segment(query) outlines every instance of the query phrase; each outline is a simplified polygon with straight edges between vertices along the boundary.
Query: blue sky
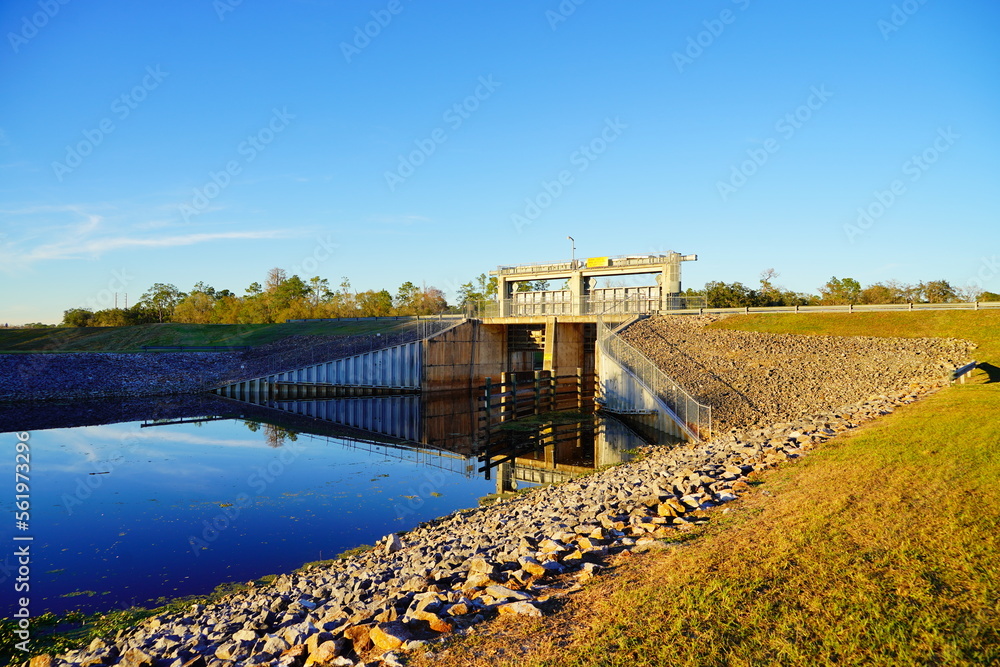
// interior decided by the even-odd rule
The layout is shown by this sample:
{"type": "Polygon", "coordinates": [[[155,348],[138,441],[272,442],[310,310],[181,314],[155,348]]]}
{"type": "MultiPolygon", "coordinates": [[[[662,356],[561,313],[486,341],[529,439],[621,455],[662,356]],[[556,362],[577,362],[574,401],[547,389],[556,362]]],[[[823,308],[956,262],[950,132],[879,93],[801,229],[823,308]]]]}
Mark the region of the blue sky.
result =
{"type": "Polygon", "coordinates": [[[111,292],[132,303],[154,282],[169,282],[186,291],[198,280],[239,293],[276,265],[303,277],[350,278],[355,289],[395,288],[405,280],[437,286],[451,296],[460,284],[499,265],[568,258],[572,234],[578,257],[675,251],[700,255],[683,266],[685,287],[718,280],[755,284],[761,271],[773,266],[785,288],[813,292],[833,275],[862,281],[944,279],[1000,292],[1000,188],[996,186],[1000,148],[1000,5],[986,0],[812,3],[747,0],[610,2],[598,0],[471,2],[405,0],[245,2],[234,0],[129,3],[9,0],[0,5],[0,321],[57,323],[67,307],[111,307],[111,292]]]}

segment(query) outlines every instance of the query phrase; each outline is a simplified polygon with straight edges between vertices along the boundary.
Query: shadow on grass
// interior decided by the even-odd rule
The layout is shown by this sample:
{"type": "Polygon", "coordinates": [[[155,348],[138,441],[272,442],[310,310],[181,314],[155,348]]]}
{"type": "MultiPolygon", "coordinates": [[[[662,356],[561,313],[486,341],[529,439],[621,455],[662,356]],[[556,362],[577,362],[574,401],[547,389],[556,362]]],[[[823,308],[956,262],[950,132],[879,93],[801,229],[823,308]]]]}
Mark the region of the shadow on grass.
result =
{"type": "Polygon", "coordinates": [[[978,365],[978,369],[987,373],[988,378],[987,383],[1000,382],[1000,368],[989,363],[982,363],[978,365]]]}

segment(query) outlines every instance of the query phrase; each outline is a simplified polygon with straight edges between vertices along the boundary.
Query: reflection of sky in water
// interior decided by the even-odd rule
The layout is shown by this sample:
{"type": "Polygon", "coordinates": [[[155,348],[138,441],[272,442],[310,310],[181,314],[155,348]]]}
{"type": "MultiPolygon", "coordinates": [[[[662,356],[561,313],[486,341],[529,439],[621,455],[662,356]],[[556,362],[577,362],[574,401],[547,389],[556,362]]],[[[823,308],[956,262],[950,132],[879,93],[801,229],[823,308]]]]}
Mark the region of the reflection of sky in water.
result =
{"type": "MultiPolygon", "coordinates": [[[[331,557],[347,549],[463,507],[476,506],[478,498],[493,491],[494,482],[396,458],[376,447],[376,451],[347,447],[338,441],[301,436],[279,448],[268,447],[264,430],[252,432],[240,421],[218,421],[142,428],[136,423],[36,431],[31,434],[32,557],[31,612],[113,608],[155,601],[157,597],[205,593],[224,581],[241,581],[292,569],[308,561],[331,557]],[[224,528],[217,536],[205,526],[216,518],[224,528]],[[207,549],[191,548],[190,537],[206,540],[207,549]],[[61,597],[77,591],[94,591],[96,595],[61,597]],[[249,506],[240,508],[241,493],[249,497],[249,506]],[[220,518],[238,511],[234,520],[220,518]]],[[[8,493],[0,501],[6,520],[0,536],[8,545],[13,531],[13,498],[8,493]]],[[[13,587],[10,574],[0,570],[0,585],[13,587]]],[[[464,470],[463,462],[441,459],[451,469],[464,470]]],[[[14,434],[0,434],[0,440],[14,442],[14,434]]],[[[9,601],[2,614],[13,613],[9,601]]],[[[12,471],[13,454],[5,468],[12,471]]]]}

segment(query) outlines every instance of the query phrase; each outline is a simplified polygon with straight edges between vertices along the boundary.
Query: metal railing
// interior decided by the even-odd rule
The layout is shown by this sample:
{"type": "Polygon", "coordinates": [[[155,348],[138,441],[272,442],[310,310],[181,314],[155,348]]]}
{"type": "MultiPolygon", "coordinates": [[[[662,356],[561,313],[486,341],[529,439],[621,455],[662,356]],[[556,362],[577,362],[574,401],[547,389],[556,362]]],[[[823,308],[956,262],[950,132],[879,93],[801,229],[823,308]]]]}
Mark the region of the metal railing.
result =
{"type": "MultiPolygon", "coordinates": [[[[558,298],[549,300],[542,298],[532,300],[522,297],[500,301],[490,300],[466,303],[464,316],[472,318],[549,316],[564,315],[594,315],[602,313],[676,315],[811,313],[845,313],[953,310],[983,310],[1000,309],[1000,302],[918,303],[886,304],[861,304],[798,306],[777,306],[708,308],[704,304],[704,297],[669,296],[665,305],[660,297],[627,297],[622,299],[585,297],[581,299],[558,298]]],[[[526,292],[520,294],[551,294],[548,292],[526,292]]]]}
{"type": "Polygon", "coordinates": [[[698,440],[705,441],[710,438],[712,423],[712,407],[699,402],[679,384],[671,378],[651,360],[640,351],[621,338],[603,317],[598,317],[597,334],[598,344],[603,354],[611,358],[630,374],[648,391],[668,407],[677,424],[698,440]]]}
{"type": "Polygon", "coordinates": [[[511,266],[498,266],[496,270],[489,272],[493,275],[504,276],[545,272],[571,271],[589,268],[620,267],[640,267],[660,265],[681,259],[679,253],[671,253],[667,254],[611,256],[600,258],[606,262],[596,267],[588,267],[588,260],[584,258],[558,262],[543,262],[511,266]]]}
{"type": "Polygon", "coordinates": [[[978,363],[974,360],[961,367],[955,369],[949,373],[949,381],[953,383],[960,380],[963,385],[966,381],[966,377],[978,367],[978,363]]]}
{"type": "Polygon", "coordinates": [[[471,302],[466,304],[466,316],[472,318],[549,316],[568,315],[598,315],[603,313],[626,314],[662,314],[679,310],[698,313],[698,308],[704,305],[704,299],[700,297],[667,296],[665,304],[663,298],[656,296],[631,296],[623,298],[584,297],[576,299],[568,298],[559,298],[547,299],[541,297],[530,299],[526,295],[534,294],[545,295],[561,293],[559,292],[526,292],[512,299],[471,302]]]}
{"type": "Polygon", "coordinates": [[[713,308],[703,307],[662,310],[657,314],[666,315],[736,314],[808,313],[812,312],[829,313],[848,313],[904,311],[963,310],[979,310],[1000,309],[1000,302],[957,302],[955,303],[911,303],[889,304],[856,304],[801,306],[774,306],[713,308]]]}

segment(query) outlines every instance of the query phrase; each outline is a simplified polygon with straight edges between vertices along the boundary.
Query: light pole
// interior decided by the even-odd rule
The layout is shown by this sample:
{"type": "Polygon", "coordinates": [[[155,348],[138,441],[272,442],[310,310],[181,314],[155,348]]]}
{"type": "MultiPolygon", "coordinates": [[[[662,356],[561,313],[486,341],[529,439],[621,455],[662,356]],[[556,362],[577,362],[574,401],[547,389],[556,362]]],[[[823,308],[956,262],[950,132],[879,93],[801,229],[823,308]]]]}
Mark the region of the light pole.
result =
{"type": "Polygon", "coordinates": [[[567,236],[567,239],[571,241],[571,267],[575,269],[575,240],[572,236],[567,236]]]}

